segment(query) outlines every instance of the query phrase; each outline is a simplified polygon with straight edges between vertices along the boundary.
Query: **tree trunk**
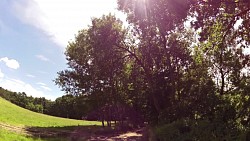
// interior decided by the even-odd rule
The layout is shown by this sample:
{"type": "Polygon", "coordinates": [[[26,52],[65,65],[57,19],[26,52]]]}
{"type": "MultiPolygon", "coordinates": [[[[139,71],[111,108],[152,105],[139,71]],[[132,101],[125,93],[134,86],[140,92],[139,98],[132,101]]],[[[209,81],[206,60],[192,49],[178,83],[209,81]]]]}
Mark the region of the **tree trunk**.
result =
{"type": "Polygon", "coordinates": [[[220,91],[220,95],[223,95],[224,94],[225,80],[223,70],[224,69],[220,68],[221,80],[221,86],[220,91]]]}
{"type": "Polygon", "coordinates": [[[105,127],[103,118],[102,121],[102,127],[105,127]]]}
{"type": "Polygon", "coordinates": [[[223,95],[224,93],[225,82],[225,78],[223,70],[222,66],[223,68],[223,47],[222,49],[223,44],[221,45],[220,60],[220,66],[219,70],[220,68],[221,82],[220,95],[223,95]]]}

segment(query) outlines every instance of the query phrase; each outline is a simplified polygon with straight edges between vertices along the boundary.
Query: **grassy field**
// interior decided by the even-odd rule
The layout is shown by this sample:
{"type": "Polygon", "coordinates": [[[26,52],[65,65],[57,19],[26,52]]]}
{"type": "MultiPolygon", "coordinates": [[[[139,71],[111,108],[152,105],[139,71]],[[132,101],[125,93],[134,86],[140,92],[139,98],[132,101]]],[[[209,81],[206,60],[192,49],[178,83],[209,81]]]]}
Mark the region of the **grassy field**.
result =
{"type": "Polygon", "coordinates": [[[43,141],[38,138],[29,137],[24,135],[22,135],[12,132],[6,130],[0,129],[0,138],[1,140],[5,140],[8,141],[6,140],[12,141],[16,140],[27,141],[43,141]]]}
{"type": "Polygon", "coordinates": [[[101,122],[91,121],[76,120],[61,118],[55,117],[37,113],[33,112],[17,106],[5,100],[0,97],[0,122],[13,125],[19,126],[48,127],[57,127],[85,125],[101,125],[101,122]]]}
{"type": "Polygon", "coordinates": [[[60,118],[32,112],[23,108],[17,106],[5,100],[0,97],[0,141],[63,141],[86,140],[91,139],[96,140],[100,140],[102,137],[102,140],[124,140],[130,138],[134,140],[136,138],[141,137],[141,135],[138,135],[137,131],[133,132],[126,133],[121,131],[118,136],[117,133],[119,132],[115,132],[113,128],[101,128],[101,122],[93,121],[74,120],[70,119],[60,118]]]}
{"type": "Polygon", "coordinates": [[[0,130],[0,140],[3,141],[67,141],[67,139],[61,138],[49,138],[41,139],[43,138],[28,136],[29,135],[18,134],[14,132],[9,131],[1,129],[0,130]]]}
{"type": "Polygon", "coordinates": [[[94,130],[92,129],[98,128],[101,123],[96,121],[91,121],[75,120],[50,116],[30,111],[15,105],[7,101],[0,97],[0,140],[3,141],[63,141],[67,140],[66,136],[76,129],[81,127],[82,128],[89,132],[89,129],[94,130]],[[49,135],[54,134],[56,135],[49,135]]]}

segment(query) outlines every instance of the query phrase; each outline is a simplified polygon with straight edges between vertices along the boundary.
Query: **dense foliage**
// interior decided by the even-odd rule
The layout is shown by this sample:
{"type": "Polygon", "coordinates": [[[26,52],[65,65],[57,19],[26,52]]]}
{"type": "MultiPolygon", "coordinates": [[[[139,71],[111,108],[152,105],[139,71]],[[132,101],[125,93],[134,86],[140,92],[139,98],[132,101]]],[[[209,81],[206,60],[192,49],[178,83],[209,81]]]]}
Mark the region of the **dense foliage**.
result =
{"type": "MultiPolygon", "coordinates": [[[[206,122],[207,126],[211,126],[215,123],[220,123],[222,129],[229,130],[226,134],[231,131],[244,131],[248,130],[250,121],[249,114],[249,69],[250,61],[249,54],[245,49],[249,47],[250,35],[249,31],[250,19],[250,3],[245,0],[226,0],[222,1],[212,0],[118,0],[118,6],[120,10],[127,14],[127,21],[129,25],[126,29],[123,27],[121,21],[110,15],[92,19],[92,25],[87,28],[80,31],[73,42],[70,42],[65,53],[68,63],[69,69],[59,72],[55,83],[60,86],[63,90],[69,94],[78,95],[84,95],[88,99],[94,102],[93,109],[105,109],[104,106],[112,107],[115,105],[119,110],[120,105],[128,106],[142,115],[146,121],[156,124],[162,123],[171,124],[181,120],[193,122],[190,126],[206,122]],[[190,26],[184,25],[190,22],[190,26]]],[[[115,115],[117,110],[102,110],[103,116],[112,114],[115,115]]],[[[207,133],[210,134],[218,134],[216,130],[207,133]]],[[[111,120],[108,115],[104,120],[111,120]]]]}

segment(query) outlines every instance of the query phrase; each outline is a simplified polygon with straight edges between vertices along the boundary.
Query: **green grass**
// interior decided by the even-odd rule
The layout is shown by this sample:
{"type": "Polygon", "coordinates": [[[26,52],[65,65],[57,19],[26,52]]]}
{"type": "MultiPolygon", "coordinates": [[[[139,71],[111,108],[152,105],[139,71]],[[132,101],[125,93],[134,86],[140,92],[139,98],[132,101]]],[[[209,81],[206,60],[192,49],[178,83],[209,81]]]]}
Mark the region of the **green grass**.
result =
{"type": "Polygon", "coordinates": [[[33,112],[17,106],[7,101],[0,97],[0,122],[12,125],[19,126],[23,126],[42,127],[63,127],[67,126],[90,125],[101,125],[101,122],[91,121],[76,120],[61,118],[55,117],[42,114],[33,112]]]}
{"type": "Polygon", "coordinates": [[[92,121],[77,120],[55,117],[46,115],[38,113],[33,112],[15,105],[8,101],[7,101],[0,97],[0,124],[2,123],[3,128],[0,127],[0,141],[65,141],[70,140],[68,135],[72,133],[76,128],[81,128],[87,131],[85,133],[91,133],[99,128],[102,122],[92,121]],[[50,132],[55,133],[59,133],[56,135],[51,136],[50,132]],[[11,129],[5,127],[5,125],[10,125],[11,129]],[[28,135],[22,130],[29,131],[28,135]],[[18,131],[12,130],[16,128],[18,129],[18,131]],[[92,126],[96,124],[98,126],[92,126]],[[39,132],[39,135],[36,133],[39,132]],[[10,130],[12,131],[6,131],[10,130]]]}
{"type": "Polygon", "coordinates": [[[19,134],[12,132],[6,130],[0,129],[0,137],[1,141],[64,141],[64,140],[66,141],[66,139],[59,138],[43,139],[37,137],[33,137],[25,135],[19,134]]]}
{"type": "Polygon", "coordinates": [[[1,129],[0,130],[0,139],[4,141],[9,141],[7,140],[12,141],[41,141],[40,139],[36,138],[29,137],[24,135],[20,135],[12,132],[1,129]]]}

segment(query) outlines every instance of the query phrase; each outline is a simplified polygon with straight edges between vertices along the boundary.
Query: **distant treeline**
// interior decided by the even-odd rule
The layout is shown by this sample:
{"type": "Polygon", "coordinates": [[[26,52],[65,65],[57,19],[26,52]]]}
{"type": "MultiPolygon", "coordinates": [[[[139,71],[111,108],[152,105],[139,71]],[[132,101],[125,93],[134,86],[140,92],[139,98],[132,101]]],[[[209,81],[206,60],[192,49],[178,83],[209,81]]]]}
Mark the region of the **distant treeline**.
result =
{"type": "Polygon", "coordinates": [[[88,108],[85,97],[84,96],[78,97],[70,95],[65,95],[61,97],[58,98],[54,101],[49,100],[43,97],[38,97],[40,98],[29,96],[24,92],[12,92],[1,87],[0,88],[0,96],[5,99],[19,106],[32,111],[41,113],[54,116],[63,117],[67,118],[80,119],[85,116],[88,111],[89,111],[88,108]]]}

